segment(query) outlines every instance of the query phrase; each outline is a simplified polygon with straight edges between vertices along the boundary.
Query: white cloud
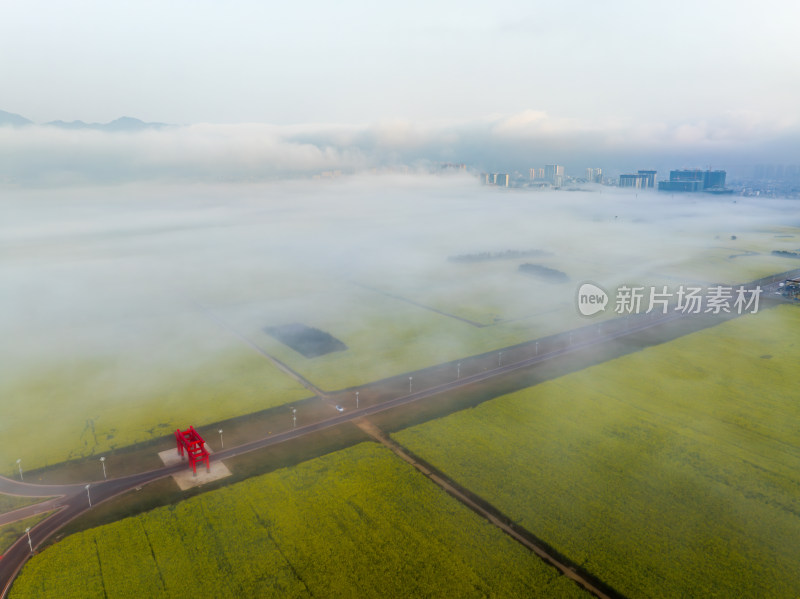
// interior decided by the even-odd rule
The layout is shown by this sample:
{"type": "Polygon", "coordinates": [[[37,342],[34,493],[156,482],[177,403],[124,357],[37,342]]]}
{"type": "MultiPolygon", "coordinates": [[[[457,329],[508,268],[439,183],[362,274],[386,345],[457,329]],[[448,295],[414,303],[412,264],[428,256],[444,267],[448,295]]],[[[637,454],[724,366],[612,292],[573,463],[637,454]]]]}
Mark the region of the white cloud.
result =
{"type": "Polygon", "coordinates": [[[476,168],[519,169],[545,162],[574,163],[576,170],[591,164],[604,164],[607,170],[636,161],[653,165],[663,161],[723,163],[727,160],[767,162],[781,151],[781,161],[800,161],[800,155],[786,156],[787,143],[797,147],[798,127],[793,120],[770,119],[748,112],[723,114],[714,119],[674,123],[658,122],[636,123],[619,120],[587,122],[534,109],[514,114],[498,115],[475,121],[426,123],[403,120],[382,121],[368,126],[342,124],[283,126],[260,124],[219,125],[203,124],[120,133],[91,130],[66,130],[50,126],[0,127],[0,181],[23,184],[60,184],[85,181],[184,180],[212,181],[259,180],[338,169],[350,172],[389,164],[446,161],[464,162],[476,168]]]}

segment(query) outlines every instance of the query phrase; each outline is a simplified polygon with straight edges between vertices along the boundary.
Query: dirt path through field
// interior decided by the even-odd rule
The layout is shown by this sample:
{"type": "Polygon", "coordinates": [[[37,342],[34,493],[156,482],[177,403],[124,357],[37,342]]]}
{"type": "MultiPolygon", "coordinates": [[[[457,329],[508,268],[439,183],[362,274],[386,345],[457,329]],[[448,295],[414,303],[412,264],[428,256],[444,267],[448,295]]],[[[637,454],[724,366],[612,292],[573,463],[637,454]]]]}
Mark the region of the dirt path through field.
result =
{"type": "Polygon", "coordinates": [[[592,594],[601,599],[619,599],[623,596],[609,588],[601,589],[596,581],[592,581],[585,575],[577,571],[576,567],[558,556],[554,555],[532,539],[534,535],[518,526],[510,524],[511,520],[485,501],[478,502],[464,489],[447,480],[445,475],[429,464],[423,464],[406,449],[391,439],[380,429],[365,418],[360,418],[354,423],[365,432],[392,451],[396,455],[411,465],[452,496],[499,528],[505,533],[592,594]]]}

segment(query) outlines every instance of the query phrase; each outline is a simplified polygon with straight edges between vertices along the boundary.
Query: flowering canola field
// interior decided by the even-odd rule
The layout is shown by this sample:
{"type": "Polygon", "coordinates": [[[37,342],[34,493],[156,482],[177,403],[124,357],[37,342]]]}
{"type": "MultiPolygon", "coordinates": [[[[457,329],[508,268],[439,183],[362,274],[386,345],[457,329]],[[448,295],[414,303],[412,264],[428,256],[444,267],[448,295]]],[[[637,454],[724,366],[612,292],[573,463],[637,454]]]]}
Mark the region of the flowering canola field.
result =
{"type": "Polygon", "coordinates": [[[12,599],[42,598],[243,597],[506,597],[582,597],[588,594],[455,500],[381,446],[366,443],[137,516],[70,536],[36,556],[26,565],[11,591],[12,599]]]}
{"type": "Polygon", "coordinates": [[[800,597],[800,479],[800,403],[797,388],[797,365],[800,360],[800,308],[785,306],[742,318],[496,399],[467,410],[396,433],[395,439],[501,510],[568,557],[628,597],[800,597]]]}

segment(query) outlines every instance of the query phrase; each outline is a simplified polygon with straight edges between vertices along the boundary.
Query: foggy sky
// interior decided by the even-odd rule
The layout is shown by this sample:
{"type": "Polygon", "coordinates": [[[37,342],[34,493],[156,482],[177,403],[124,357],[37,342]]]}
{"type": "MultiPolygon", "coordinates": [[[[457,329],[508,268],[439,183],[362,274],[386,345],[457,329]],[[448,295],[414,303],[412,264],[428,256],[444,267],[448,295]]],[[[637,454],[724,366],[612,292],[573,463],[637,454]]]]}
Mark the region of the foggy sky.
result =
{"type": "MultiPolygon", "coordinates": [[[[777,134],[797,133],[796,99],[800,96],[800,40],[795,33],[800,5],[782,0],[643,3],[631,0],[543,2],[503,1],[492,5],[464,2],[381,4],[354,1],[276,5],[246,0],[229,3],[129,1],[107,3],[96,0],[56,3],[37,0],[6,4],[0,26],[3,85],[0,109],[21,114],[39,123],[57,119],[107,122],[125,114],[150,121],[184,124],[209,123],[336,124],[360,128],[400,122],[413,129],[486,128],[486,124],[544,112],[560,132],[564,127],[576,135],[562,142],[570,150],[595,132],[619,131],[622,145],[649,131],[655,144],[666,131],[666,141],[700,138],[728,148],[745,133],[760,143],[777,134]]],[[[521,123],[523,134],[531,123],[521,123]]]]}

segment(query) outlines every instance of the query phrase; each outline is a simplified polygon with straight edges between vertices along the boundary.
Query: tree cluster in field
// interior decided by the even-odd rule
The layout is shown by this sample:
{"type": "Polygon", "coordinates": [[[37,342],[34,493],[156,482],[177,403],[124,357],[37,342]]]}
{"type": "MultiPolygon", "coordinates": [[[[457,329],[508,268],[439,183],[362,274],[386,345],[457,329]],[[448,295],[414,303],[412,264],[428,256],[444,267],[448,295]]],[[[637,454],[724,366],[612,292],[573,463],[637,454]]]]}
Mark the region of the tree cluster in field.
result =
{"type": "Polygon", "coordinates": [[[529,250],[507,250],[499,252],[485,252],[452,256],[447,259],[452,262],[468,263],[514,259],[549,255],[548,251],[537,249],[529,250]]]}
{"type": "Polygon", "coordinates": [[[567,274],[561,271],[540,265],[536,264],[526,263],[519,266],[518,270],[523,273],[533,275],[545,280],[552,282],[565,282],[569,280],[567,274]]]}
{"type": "Polygon", "coordinates": [[[783,250],[773,250],[772,253],[774,255],[786,257],[796,258],[800,258],[800,252],[783,250]]]}

